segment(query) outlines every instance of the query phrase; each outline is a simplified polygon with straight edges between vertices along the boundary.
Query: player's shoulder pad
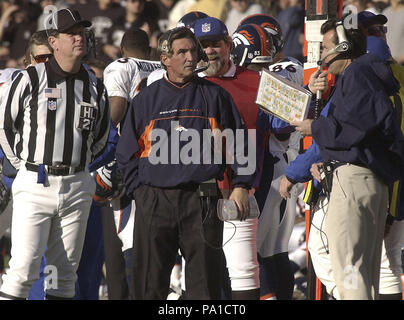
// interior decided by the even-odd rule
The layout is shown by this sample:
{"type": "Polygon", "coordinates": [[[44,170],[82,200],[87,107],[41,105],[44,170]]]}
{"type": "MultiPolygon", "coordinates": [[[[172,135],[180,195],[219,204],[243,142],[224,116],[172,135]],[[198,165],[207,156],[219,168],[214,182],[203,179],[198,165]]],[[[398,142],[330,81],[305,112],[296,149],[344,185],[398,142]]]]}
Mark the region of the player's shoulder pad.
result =
{"type": "Polygon", "coordinates": [[[161,63],[158,61],[145,60],[133,58],[128,58],[130,59],[129,62],[136,64],[137,68],[141,71],[145,72],[150,73],[156,70],[161,68],[161,63]]]}
{"type": "Polygon", "coordinates": [[[156,81],[162,79],[166,73],[166,70],[162,68],[158,69],[157,69],[151,72],[148,76],[147,82],[147,86],[151,85],[152,84],[156,81]]]}
{"type": "Polygon", "coordinates": [[[120,58],[112,62],[105,68],[104,73],[104,77],[110,73],[117,72],[122,72],[120,71],[126,72],[134,68],[137,68],[137,65],[132,62],[130,58],[120,58]]]}

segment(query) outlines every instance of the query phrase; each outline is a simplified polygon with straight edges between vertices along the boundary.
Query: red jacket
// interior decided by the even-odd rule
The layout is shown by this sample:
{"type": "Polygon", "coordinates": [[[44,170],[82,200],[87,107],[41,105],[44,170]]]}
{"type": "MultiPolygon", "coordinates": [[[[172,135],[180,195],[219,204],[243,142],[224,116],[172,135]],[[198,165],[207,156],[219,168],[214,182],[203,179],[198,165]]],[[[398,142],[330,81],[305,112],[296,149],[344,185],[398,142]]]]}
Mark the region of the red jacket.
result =
{"type": "MultiPolygon", "coordinates": [[[[258,105],[255,103],[260,77],[259,73],[237,66],[236,66],[234,71],[234,65],[232,65],[228,72],[224,76],[218,77],[204,77],[208,80],[217,84],[229,92],[244,122],[247,129],[257,129],[258,105]]],[[[229,179],[229,170],[226,170],[224,181],[218,181],[219,188],[230,190],[232,189],[229,179]]],[[[261,134],[265,136],[265,132],[261,132],[257,130],[257,135],[261,134]]]]}

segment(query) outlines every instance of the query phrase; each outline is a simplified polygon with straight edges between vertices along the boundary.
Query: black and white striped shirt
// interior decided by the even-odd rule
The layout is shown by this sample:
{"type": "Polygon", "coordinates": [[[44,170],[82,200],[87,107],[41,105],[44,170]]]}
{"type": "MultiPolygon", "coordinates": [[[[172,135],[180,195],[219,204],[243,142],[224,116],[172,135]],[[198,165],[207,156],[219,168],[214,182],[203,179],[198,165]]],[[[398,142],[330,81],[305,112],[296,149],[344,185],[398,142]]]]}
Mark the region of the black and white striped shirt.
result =
{"type": "Polygon", "coordinates": [[[75,74],[66,73],[60,68],[55,59],[51,59],[50,61],[31,66],[21,72],[14,80],[9,88],[8,96],[3,98],[0,108],[0,142],[7,157],[15,167],[19,168],[21,160],[31,163],[49,165],[64,165],[72,167],[86,167],[92,160],[103,152],[108,138],[110,121],[108,97],[102,81],[82,66],[79,72],[75,74]]]}

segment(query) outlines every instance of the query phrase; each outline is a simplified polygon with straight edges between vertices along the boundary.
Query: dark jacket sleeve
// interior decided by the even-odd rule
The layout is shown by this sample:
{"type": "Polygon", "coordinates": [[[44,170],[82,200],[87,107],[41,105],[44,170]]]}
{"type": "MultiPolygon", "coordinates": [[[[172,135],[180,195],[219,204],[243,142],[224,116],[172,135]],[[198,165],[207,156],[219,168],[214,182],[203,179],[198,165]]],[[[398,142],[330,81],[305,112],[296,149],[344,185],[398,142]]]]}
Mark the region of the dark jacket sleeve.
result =
{"type": "MultiPolygon", "coordinates": [[[[135,155],[140,149],[138,142],[138,135],[136,134],[137,130],[135,118],[135,110],[140,108],[134,108],[133,103],[135,100],[141,100],[138,96],[133,99],[126,116],[121,133],[121,136],[117,145],[116,154],[116,160],[119,168],[122,172],[126,187],[126,192],[129,197],[132,197],[133,192],[138,185],[138,170],[139,158],[135,155]]],[[[135,103],[140,106],[140,101],[135,103]]]]}
{"type": "Polygon", "coordinates": [[[313,122],[312,127],[313,136],[319,145],[331,149],[347,150],[357,145],[362,142],[364,138],[381,125],[392,110],[392,105],[390,99],[380,86],[379,91],[372,91],[360,86],[361,81],[355,74],[351,73],[348,77],[343,77],[339,84],[340,88],[336,91],[330,111],[329,115],[325,118],[321,117],[313,122]]]}

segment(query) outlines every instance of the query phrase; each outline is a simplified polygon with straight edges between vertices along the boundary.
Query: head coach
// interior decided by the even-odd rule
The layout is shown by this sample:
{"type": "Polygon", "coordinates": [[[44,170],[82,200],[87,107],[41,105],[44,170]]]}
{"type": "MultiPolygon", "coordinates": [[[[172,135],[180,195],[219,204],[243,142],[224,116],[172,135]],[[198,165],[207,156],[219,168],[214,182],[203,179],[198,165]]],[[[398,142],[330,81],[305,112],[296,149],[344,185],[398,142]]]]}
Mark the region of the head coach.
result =
{"type": "MultiPolygon", "coordinates": [[[[185,271],[186,299],[220,299],[221,260],[223,253],[221,248],[223,225],[218,219],[216,212],[216,203],[219,197],[216,179],[223,179],[225,163],[206,162],[206,156],[213,156],[215,150],[203,148],[203,136],[214,129],[245,130],[243,123],[230,95],[217,85],[197,77],[197,64],[203,57],[203,51],[191,30],[181,27],[167,31],[159,40],[160,61],[167,71],[165,76],[144,89],[133,99],[124,123],[116,154],[118,165],[123,171],[128,194],[135,199],[136,207],[134,238],[134,289],[135,299],[166,299],[168,294],[170,275],[179,248],[186,262],[185,271]],[[189,138],[192,145],[192,159],[185,159],[189,152],[185,152],[189,138]],[[160,158],[166,157],[167,161],[156,161],[156,147],[160,149],[160,158]],[[166,137],[154,139],[153,134],[157,132],[166,132],[166,137]]],[[[236,153],[232,167],[237,191],[233,195],[243,216],[249,212],[247,195],[254,175],[241,175],[239,171],[240,165],[236,153]]],[[[244,132],[245,148],[247,148],[248,133],[244,132]]]]}

